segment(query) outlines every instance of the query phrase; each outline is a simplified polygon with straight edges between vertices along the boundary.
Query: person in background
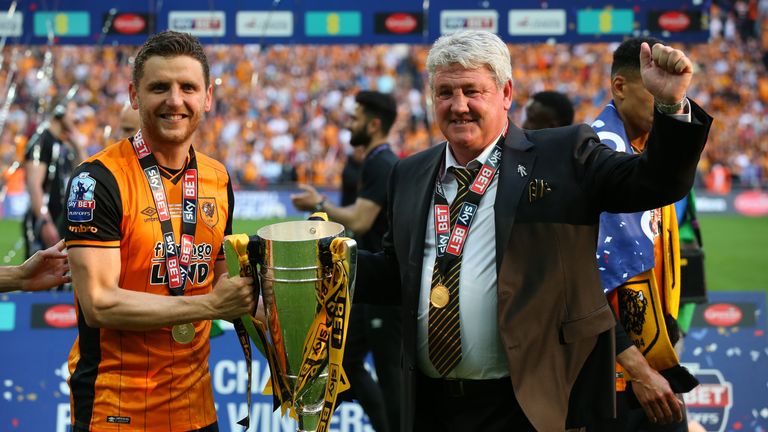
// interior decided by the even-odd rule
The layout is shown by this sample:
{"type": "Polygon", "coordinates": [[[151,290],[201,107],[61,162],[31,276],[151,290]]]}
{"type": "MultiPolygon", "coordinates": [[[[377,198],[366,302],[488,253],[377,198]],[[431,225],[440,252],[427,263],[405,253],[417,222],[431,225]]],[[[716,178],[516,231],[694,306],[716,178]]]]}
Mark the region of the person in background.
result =
{"type": "MultiPolygon", "coordinates": [[[[392,168],[398,159],[388,143],[389,132],[397,117],[397,104],[391,95],[373,91],[361,91],[355,96],[356,108],[350,119],[349,128],[351,132],[350,142],[356,152],[361,151],[363,159],[361,166],[356,198],[348,205],[337,206],[330,203],[311,186],[302,185],[303,192],[292,196],[293,205],[301,211],[325,211],[330,219],[340,223],[353,232],[359,248],[376,251],[381,250],[381,241],[388,227],[386,216],[383,210],[387,205],[387,182],[392,168]]],[[[368,415],[376,432],[396,431],[400,421],[399,402],[399,368],[401,332],[399,307],[356,304],[352,306],[347,346],[345,350],[343,365],[350,381],[352,395],[358,399],[368,415]],[[375,383],[364,365],[364,358],[370,350],[373,354],[374,362],[379,384],[375,383]]]]}
{"type": "Polygon", "coordinates": [[[65,212],[66,186],[74,168],[87,157],[84,140],[77,130],[75,123],[76,102],[65,102],[55,107],[48,127],[31,138],[26,149],[24,166],[26,178],[26,184],[30,199],[30,206],[23,220],[23,226],[26,258],[30,257],[34,252],[53,246],[61,240],[65,212]]]}
{"type": "Polygon", "coordinates": [[[0,266],[0,293],[10,292],[15,290],[26,291],[37,291],[49,289],[70,282],[70,277],[66,275],[69,269],[67,261],[67,255],[64,251],[65,245],[63,239],[56,244],[47,249],[36,252],[22,264],[17,266],[0,266]]]}
{"type": "Polygon", "coordinates": [[[635,157],[606,148],[588,125],[527,131],[514,126],[507,115],[513,100],[512,65],[508,46],[495,34],[483,31],[462,31],[440,37],[430,50],[426,61],[436,122],[447,141],[398,162],[391,172],[386,212],[390,228],[384,238],[382,253],[359,252],[355,302],[402,305],[403,332],[401,431],[557,431],[588,425],[596,418],[613,414],[614,382],[614,315],[606,300],[594,262],[599,216],[602,211],[625,212],[657,207],[680,199],[691,187],[696,166],[708,134],[712,118],[685,96],[693,74],[693,63],[683,52],[664,45],[643,46],[640,54],[643,82],[660,105],[680,108],[669,112],[686,114],[682,120],[657,111],[653,118],[654,130],[645,153],[635,157]]]}
{"type": "Polygon", "coordinates": [[[525,106],[525,112],[526,116],[521,128],[534,130],[547,128],[567,126],[572,124],[574,120],[574,107],[568,96],[562,93],[554,91],[543,91],[535,94],[531,97],[525,106]]]}
{"type": "Polygon", "coordinates": [[[353,146],[352,151],[348,153],[346,162],[341,174],[340,205],[344,207],[354,204],[358,195],[358,189],[360,185],[360,174],[365,154],[365,147],[361,146],[353,146]]]}
{"type": "Polygon", "coordinates": [[[199,41],[186,33],[166,31],[150,36],[136,56],[129,90],[131,105],[140,115],[140,130],[88,159],[75,170],[68,187],[66,236],[79,331],[68,360],[72,426],[74,432],[126,429],[216,432],[218,427],[208,362],[211,319],[233,319],[254,310],[253,278],[228,277],[223,250],[223,237],[231,232],[234,201],[230,177],[221,163],[194,150],[199,143],[198,127],[211,107],[213,94],[208,60],[199,41]]]}
{"type": "MultiPolygon", "coordinates": [[[[680,364],[673,346],[679,338],[676,321],[680,295],[679,264],[679,241],[674,203],[663,207],[630,214],[601,214],[597,264],[603,285],[619,319],[616,329],[617,373],[617,418],[590,427],[594,431],[686,431],[685,407],[677,392],[689,391],[696,381],[680,364]],[[651,345],[651,338],[642,336],[657,321],[659,325],[652,330],[661,336],[651,345]]],[[[659,40],[649,38],[633,38],[625,41],[614,51],[611,75],[611,90],[613,98],[593,123],[593,127],[604,144],[616,150],[630,154],[643,153],[648,145],[656,111],[667,109],[664,105],[654,104],[654,98],[642,76],[641,45],[659,45],[659,40]]]]}
{"type": "Polygon", "coordinates": [[[140,129],[140,119],[138,110],[134,109],[128,102],[123,108],[120,114],[118,128],[118,134],[120,138],[132,136],[140,129]]]}

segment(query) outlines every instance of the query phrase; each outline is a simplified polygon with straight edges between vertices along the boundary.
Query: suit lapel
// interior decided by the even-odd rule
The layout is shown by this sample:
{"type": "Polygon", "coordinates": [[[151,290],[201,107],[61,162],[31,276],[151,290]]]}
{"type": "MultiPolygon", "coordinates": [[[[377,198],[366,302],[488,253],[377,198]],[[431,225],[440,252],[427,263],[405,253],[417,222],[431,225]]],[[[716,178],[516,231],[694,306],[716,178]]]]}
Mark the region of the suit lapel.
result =
{"type": "Polygon", "coordinates": [[[504,144],[502,160],[502,167],[500,171],[494,208],[496,237],[496,260],[497,274],[500,270],[504,251],[509,240],[518,204],[524,191],[534,167],[536,156],[528,151],[533,145],[526,137],[520,129],[513,125],[510,120],[510,126],[504,144]]]}
{"type": "Polygon", "coordinates": [[[424,151],[423,160],[413,164],[413,169],[403,173],[405,177],[401,179],[400,190],[407,190],[411,198],[410,205],[400,210],[412,216],[403,219],[409,222],[411,234],[408,261],[414,270],[420,272],[423,265],[423,254],[426,234],[427,218],[434,191],[435,180],[444,157],[446,142],[424,151]]]}

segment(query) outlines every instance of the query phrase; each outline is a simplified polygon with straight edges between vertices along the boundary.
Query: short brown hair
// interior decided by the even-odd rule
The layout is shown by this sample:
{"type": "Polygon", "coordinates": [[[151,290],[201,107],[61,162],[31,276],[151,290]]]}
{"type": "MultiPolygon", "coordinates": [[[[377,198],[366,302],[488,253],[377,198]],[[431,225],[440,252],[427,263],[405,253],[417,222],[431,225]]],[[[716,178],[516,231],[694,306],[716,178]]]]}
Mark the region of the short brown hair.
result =
{"type": "Polygon", "coordinates": [[[150,57],[159,56],[166,58],[181,56],[188,56],[193,58],[201,64],[204,76],[206,89],[210,84],[210,69],[207,57],[198,39],[189,34],[168,30],[151,36],[143,45],[140,49],[135,59],[132,74],[132,82],[135,87],[139,87],[139,81],[143,76],[145,63],[150,57]]]}

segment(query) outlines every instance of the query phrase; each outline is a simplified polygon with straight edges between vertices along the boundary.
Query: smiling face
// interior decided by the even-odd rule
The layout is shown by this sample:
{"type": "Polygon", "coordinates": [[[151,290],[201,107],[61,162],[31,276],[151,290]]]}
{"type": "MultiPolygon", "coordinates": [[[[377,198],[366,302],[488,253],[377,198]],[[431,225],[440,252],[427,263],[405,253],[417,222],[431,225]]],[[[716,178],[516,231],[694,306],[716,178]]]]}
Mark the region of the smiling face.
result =
{"type": "Polygon", "coordinates": [[[171,57],[153,56],[147,59],[144,65],[144,71],[137,85],[129,84],[129,89],[132,107],[139,110],[142,132],[150,146],[185,145],[191,144],[192,137],[205,113],[210,110],[212,98],[212,86],[206,87],[202,64],[194,58],[184,55],[171,57]]]}
{"type": "Polygon", "coordinates": [[[500,89],[488,68],[467,69],[457,64],[436,69],[433,81],[433,95],[436,119],[440,130],[448,141],[458,162],[465,164],[479,155],[503,130],[507,122],[507,112],[511,104],[512,96],[512,81],[507,81],[500,89]]]}

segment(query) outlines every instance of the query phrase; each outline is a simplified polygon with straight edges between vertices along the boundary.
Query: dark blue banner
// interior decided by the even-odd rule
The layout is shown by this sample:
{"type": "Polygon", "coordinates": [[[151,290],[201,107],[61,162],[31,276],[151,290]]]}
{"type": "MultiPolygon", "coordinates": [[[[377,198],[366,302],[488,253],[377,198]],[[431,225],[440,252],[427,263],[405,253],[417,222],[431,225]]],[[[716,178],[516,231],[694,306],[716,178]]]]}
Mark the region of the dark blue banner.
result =
{"type": "MultiPolygon", "coordinates": [[[[70,414],[67,357],[77,335],[75,311],[72,294],[42,293],[0,295],[0,344],[3,354],[0,364],[0,431],[37,432],[70,432],[70,414]]],[[[247,412],[246,394],[247,376],[246,364],[234,330],[229,324],[223,335],[212,339],[209,364],[220,431],[225,432],[239,432],[244,429],[236,424],[247,412]]],[[[287,417],[282,419],[279,411],[273,412],[272,397],[260,394],[270,376],[267,361],[254,349],[251,418],[251,432],[296,432],[296,422],[287,417]]],[[[362,408],[357,403],[343,403],[338,406],[330,426],[330,432],[370,432],[371,428],[362,408]]]]}
{"type": "Polygon", "coordinates": [[[703,42],[708,39],[709,8],[712,0],[581,1],[553,0],[545,2],[537,0],[488,0],[484,1],[450,0],[427,2],[420,0],[389,0],[385,2],[361,2],[357,0],[327,0],[316,2],[295,0],[249,1],[171,0],[140,2],[125,0],[102,2],[75,0],[49,2],[34,0],[1,0],[0,5],[0,36],[9,36],[11,43],[46,44],[50,34],[58,44],[141,44],[148,34],[167,29],[189,32],[207,43],[242,44],[256,43],[305,44],[366,44],[391,43],[430,44],[440,35],[466,29],[481,29],[494,32],[509,42],[593,42],[616,41],[630,35],[653,35],[670,41],[703,42]],[[16,4],[15,14],[8,15],[12,4],[16,4]]]}
{"type": "MultiPolygon", "coordinates": [[[[766,334],[766,304],[764,292],[710,292],[710,304],[698,305],[685,345],[682,361],[699,378],[701,385],[685,396],[690,419],[700,421],[709,432],[768,431],[768,338],[766,334]]],[[[34,293],[0,296],[0,344],[3,348],[3,358],[0,364],[0,431],[39,431],[68,432],[69,422],[69,390],[66,380],[68,375],[66,359],[77,334],[72,294],[34,293]]],[[[228,328],[223,335],[211,340],[210,368],[220,427],[223,432],[240,431],[236,423],[247,410],[245,399],[247,368],[234,332],[228,328]]],[[[272,398],[259,394],[269,376],[267,362],[257,354],[253,361],[253,404],[251,412],[252,432],[295,432],[295,423],[272,412],[272,398]]],[[[334,432],[369,432],[371,427],[358,404],[343,403],[336,411],[330,430],[334,432]]]]}
{"type": "Polygon", "coordinates": [[[766,292],[709,292],[709,304],[697,306],[689,332],[684,340],[685,346],[681,361],[699,378],[700,385],[685,396],[690,420],[697,420],[709,432],[731,432],[758,431],[765,432],[768,428],[768,338],[766,334],[766,292]]]}

